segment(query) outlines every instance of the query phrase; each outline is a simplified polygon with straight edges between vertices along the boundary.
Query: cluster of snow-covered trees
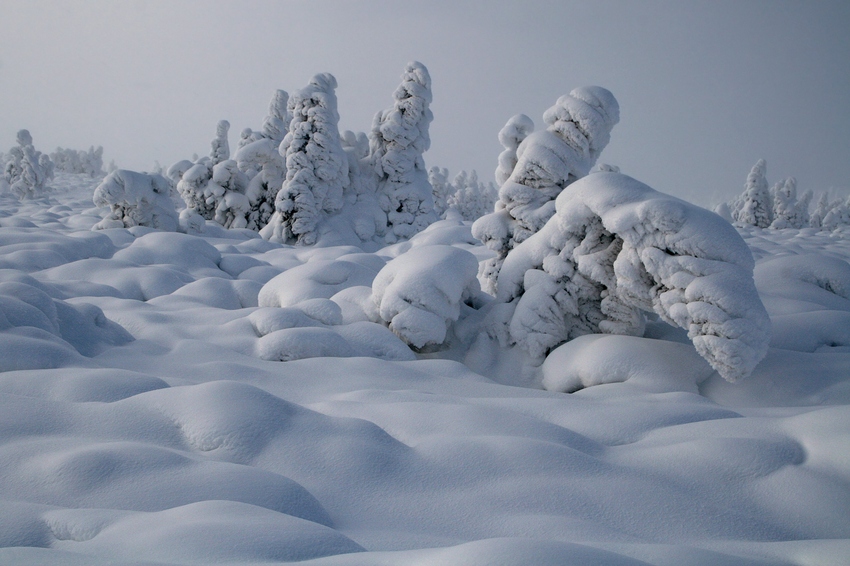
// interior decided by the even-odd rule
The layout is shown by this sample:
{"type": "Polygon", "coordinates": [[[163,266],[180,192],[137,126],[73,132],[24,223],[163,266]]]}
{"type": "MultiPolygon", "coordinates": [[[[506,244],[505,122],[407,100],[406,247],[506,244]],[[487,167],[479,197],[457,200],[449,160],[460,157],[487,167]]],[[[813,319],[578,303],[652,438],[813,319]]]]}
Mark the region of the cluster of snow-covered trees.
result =
{"type": "Polygon", "coordinates": [[[790,177],[778,182],[770,188],[766,177],[766,162],[761,158],[753,167],[748,176],[743,193],[728,203],[723,203],[716,207],[715,211],[726,219],[739,225],[776,229],[793,228],[797,229],[810,227],[826,231],[832,231],[841,226],[850,225],[850,198],[830,200],[829,194],[825,192],[820,195],[814,210],[810,212],[810,206],[814,196],[813,191],[808,190],[798,197],[795,177],[790,177]]]}
{"type": "MultiPolygon", "coordinates": [[[[169,183],[164,177],[123,171],[112,172],[95,191],[95,203],[110,210],[97,228],[142,225],[189,232],[203,229],[205,222],[258,231],[266,240],[293,245],[336,244],[335,235],[344,232],[375,249],[412,237],[440,218],[473,221],[471,233],[495,253],[480,264],[471,253],[458,248],[431,245],[428,236],[419,239],[375,275],[369,294],[351,292],[355,304],[368,295],[363,317],[385,325],[416,351],[440,349],[455,336],[454,325],[465,326],[463,340],[487,341],[524,352],[532,365],[539,365],[555,347],[578,336],[595,333],[643,335],[647,312],[687,331],[698,352],[726,379],[733,381],[749,374],[766,352],[771,325],[753,284],[753,257],[737,232],[715,214],[658,192],[597,161],[619,119],[619,103],[608,90],[595,86],[573,89],[544,113],[545,130],[535,132],[532,120],[520,113],[509,120],[498,136],[504,147],[497,164],[498,191],[479,182],[476,173],[461,172],[450,183],[447,169],[426,168],[421,154],[429,147],[430,78],[423,64],[408,63],[391,107],[376,114],[370,134],[339,133],[335,77],[321,73],[296,93],[275,92],[262,130],[244,129],[232,159],[227,138],[229,123],[221,120],[208,157],[173,164],[166,173],[188,207],[178,217],[168,197],[169,183]]],[[[811,195],[797,200],[793,179],[768,190],[761,161],[750,176],[745,193],[734,208],[735,219],[769,227],[798,226],[812,220],[806,211],[811,195]]]]}
{"type": "Polygon", "coordinates": [[[54,162],[56,170],[68,173],[79,174],[84,174],[94,177],[105,174],[103,167],[103,147],[99,145],[96,149],[91,145],[88,151],[81,150],[67,149],[60,147],[50,154],[51,160],[54,162]]]}
{"type": "Polygon", "coordinates": [[[24,128],[17,133],[17,145],[11,148],[8,153],[2,156],[4,175],[3,179],[4,183],[12,193],[22,199],[35,198],[44,194],[47,182],[53,179],[55,166],[49,155],[42,153],[34,148],[31,133],[24,128]]]}

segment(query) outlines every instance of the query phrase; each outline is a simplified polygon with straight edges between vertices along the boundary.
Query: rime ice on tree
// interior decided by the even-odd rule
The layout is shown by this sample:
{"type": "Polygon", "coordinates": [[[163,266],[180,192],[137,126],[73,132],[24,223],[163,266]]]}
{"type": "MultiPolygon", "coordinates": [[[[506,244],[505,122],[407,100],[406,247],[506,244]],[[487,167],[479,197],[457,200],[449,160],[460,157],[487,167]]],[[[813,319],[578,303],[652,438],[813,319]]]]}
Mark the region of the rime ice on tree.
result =
{"type": "Polygon", "coordinates": [[[292,116],[289,131],[280,145],[280,152],[286,159],[286,178],[275,202],[276,213],[261,233],[265,239],[281,242],[294,242],[304,245],[314,244],[318,237],[316,230],[321,219],[326,215],[337,211],[342,207],[344,187],[348,184],[348,160],[341,146],[338,125],[337,101],[335,96],[336,80],[331,74],[323,73],[313,77],[308,86],[289,97],[288,109],[292,116]]]}
{"type": "Polygon", "coordinates": [[[409,238],[426,227],[436,219],[431,185],[422,155],[430,146],[428,128],[433,116],[429,108],[432,97],[430,76],[425,66],[418,62],[409,62],[402,76],[402,82],[394,94],[395,102],[392,108],[378,113],[375,117],[370,137],[371,161],[378,178],[378,188],[381,205],[388,217],[387,241],[391,243],[401,239],[409,238]]]}
{"type": "MultiPolygon", "coordinates": [[[[556,103],[544,113],[544,122],[549,125],[546,130],[529,134],[516,148],[516,163],[509,177],[501,186],[495,212],[479,219],[473,226],[473,234],[490,248],[497,252],[497,256],[483,264],[482,274],[487,281],[487,292],[495,293],[499,270],[506,255],[512,248],[539,230],[554,213],[554,199],[567,185],[588,174],[610,139],[610,132],[619,119],[619,106],[613,95],[603,87],[591,86],[574,89],[570,94],[560,97],[556,103]]],[[[515,117],[517,122],[509,121],[505,129],[518,131],[507,142],[521,135],[519,126],[523,124],[522,132],[529,125],[521,118],[515,117]]]]}
{"type": "Polygon", "coordinates": [[[228,138],[228,133],[230,126],[229,122],[226,120],[222,120],[218,122],[216,132],[216,137],[212,140],[210,157],[212,161],[212,165],[215,165],[230,158],[230,152],[228,138]]]}
{"type": "Polygon", "coordinates": [[[517,163],[517,150],[519,146],[526,137],[534,131],[534,124],[530,117],[523,114],[517,114],[509,119],[506,124],[499,133],[499,140],[505,149],[499,156],[498,161],[498,166],[495,173],[496,184],[501,187],[511,175],[517,163]]]}

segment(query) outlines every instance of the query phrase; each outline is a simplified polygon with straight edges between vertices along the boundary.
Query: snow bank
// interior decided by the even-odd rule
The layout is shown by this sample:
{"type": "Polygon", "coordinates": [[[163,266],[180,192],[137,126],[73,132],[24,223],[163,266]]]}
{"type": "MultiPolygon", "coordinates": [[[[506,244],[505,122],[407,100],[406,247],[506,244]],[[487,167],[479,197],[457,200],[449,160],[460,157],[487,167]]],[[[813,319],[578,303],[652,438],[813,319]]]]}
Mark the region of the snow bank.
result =
{"type": "Polygon", "coordinates": [[[477,277],[478,262],[472,254],[454,247],[433,245],[416,247],[390,261],[376,276],[373,286],[372,300],[378,307],[381,318],[395,334],[410,345],[418,349],[439,346],[445,341],[451,322],[458,320],[463,302],[471,299],[480,289],[477,277]]]}
{"type": "Polygon", "coordinates": [[[543,229],[513,250],[506,258],[498,279],[498,299],[505,303],[516,302],[510,325],[510,337],[537,358],[566,340],[588,333],[643,334],[643,311],[656,312],[664,321],[688,330],[688,335],[700,354],[729,382],[748,376],[766,353],[770,335],[770,323],[752,280],[754,262],[748,248],[732,226],[713,213],[658,192],[629,177],[615,173],[596,173],[570,186],[557,198],[557,213],[543,229]]]}

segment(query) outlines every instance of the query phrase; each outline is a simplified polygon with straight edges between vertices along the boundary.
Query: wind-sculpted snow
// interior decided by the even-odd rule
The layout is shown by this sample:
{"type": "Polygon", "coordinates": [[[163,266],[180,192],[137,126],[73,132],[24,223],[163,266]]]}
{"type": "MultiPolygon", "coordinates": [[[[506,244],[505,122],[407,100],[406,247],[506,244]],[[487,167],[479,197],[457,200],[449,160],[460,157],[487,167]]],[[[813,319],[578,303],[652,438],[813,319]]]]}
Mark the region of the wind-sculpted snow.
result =
{"type": "MultiPolygon", "coordinates": [[[[0,563],[52,565],[307,563],[312,565],[421,564],[751,564],[778,566],[843,563],[850,554],[848,439],[850,435],[850,348],[847,337],[850,242],[842,233],[738,227],[756,260],[755,281],[776,329],[767,355],[747,380],[729,384],[698,354],[685,332],[650,313],[642,337],[601,334],[585,335],[553,349],[543,367],[531,366],[526,352],[490,341],[486,313],[514,306],[477,293],[470,301],[476,262],[493,256],[459,219],[439,221],[409,240],[376,250],[350,246],[289,246],[265,240],[249,229],[224,229],[208,219],[203,232],[179,233],[138,226],[90,231],[100,219],[90,200],[98,180],[59,171],[47,198],[20,201],[10,193],[0,194],[0,355],[0,563]],[[385,271],[394,274],[382,297],[439,311],[447,343],[418,353],[387,327],[372,297],[385,271]],[[463,365],[477,343],[481,374],[463,365]]],[[[638,210],[658,208],[636,201],[606,208],[599,220],[627,235],[638,210]]],[[[703,240],[683,229],[657,235],[671,252],[703,240]]],[[[613,194],[604,190],[587,193],[576,217],[613,194]]],[[[673,226],[678,200],[667,202],[655,225],[673,226]]],[[[740,242],[711,223],[732,256],[740,242]]],[[[599,274],[586,253],[574,269],[599,274]]]]}
{"type": "Polygon", "coordinates": [[[498,281],[499,299],[506,303],[515,301],[515,310],[510,321],[510,336],[534,356],[542,356],[560,343],[586,333],[643,334],[643,311],[654,312],[667,322],[685,329],[698,352],[726,379],[732,382],[749,375],[766,353],[770,335],[770,322],[752,281],[753,258],[744,242],[730,225],[712,213],[656,191],[622,174],[599,172],[570,186],[557,199],[557,213],[543,229],[513,250],[505,260],[498,281]]]}

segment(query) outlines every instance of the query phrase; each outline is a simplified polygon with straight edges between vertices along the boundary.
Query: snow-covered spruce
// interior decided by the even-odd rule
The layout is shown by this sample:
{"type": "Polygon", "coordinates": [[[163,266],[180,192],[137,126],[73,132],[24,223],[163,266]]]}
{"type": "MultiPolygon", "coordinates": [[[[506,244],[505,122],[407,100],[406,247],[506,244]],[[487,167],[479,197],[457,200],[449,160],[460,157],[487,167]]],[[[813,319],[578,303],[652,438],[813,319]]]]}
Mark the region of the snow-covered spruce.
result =
{"type": "Polygon", "coordinates": [[[241,171],[252,171],[254,175],[249,175],[248,187],[245,193],[249,202],[249,210],[247,214],[247,228],[258,231],[267,225],[275,211],[275,201],[282,184],[285,173],[285,162],[278,150],[279,143],[270,138],[262,138],[241,147],[236,153],[236,161],[241,171]]]}
{"type": "Polygon", "coordinates": [[[434,211],[437,216],[441,218],[445,218],[445,214],[448,208],[448,198],[455,192],[455,188],[449,180],[449,171],[445,168],[440,168],[436,166],[432,166],[428,172],[429,183],[432,185],[432,194],[434,202],[434,211]]]}
{"type": "Polygon", "coordinates": [[[248,186],[248,177],[238,169],[236,160],[225,160],[213,166],[213,174],[208,190],[216,196],[217,203],[214,220],[225,228],[246,228],[248,224],[248,216],[251,211],[251,203],[246,193],[248,186]]]}
{"type": "Polygon", "coordinates": [[[262,125],[262,133],[263,137],[271,140],[275,148],[279,146],[288,131],[292,116],[288,109],[289,94],[285,91],[278,88],[274,94],[269,104],[269,112],[262,125]]]}
{"type": "Polygon", "coordinates": [[[109,209],[107,216],[92,229],[126,228],[136,226],[145,226],[167,231],[176,231],[178,227],[178,215],[173,203],[169,197],[170,185],[168,180],[160,175],[153,175],[120,169],[108,174],[94,192],[93,201],[96,206],[109,209]]]}
{"type": "Polygon", "coordinates": [[[559,344],[581,335],[595,333],[642,335],[644,326],[643,311],[654,312],[667,322],[686,329],[698,352],[725,379],[733,382],[749,375],[767,351],[771,324],[753,283],[753,259],[749,249],[733,227],[713,213],[657,191],[629,177],[615,173],[596,173],[571,185],[557,197],[557,213],[540,231],[508,253],[498,279],[498,299],[515,307],[509,322],[509,338],[539,359],[559,344]]]}
{"type": "MultiPolygon", "coordinates": [[[[193,164],[181,176],[176,186],[176,190],[186,204],[187,208],[204,219],[210,220],[214,219],[217,202],[213,195],[207,192],[207,188],[212,176],[212,162],[206,158],[193,164]]],[[[181,167],[186,164],[179,162],[171,168],[181,167]]]]}
{"type": "Polygon", "coordinates": [[[480,286],[476,277],[478,265],[475,255],[455,247],[442,245],[416,246],[387,263],[376,276],[372,286],[372,300],[377,306],[381,318],[398,337],[418,351],[436,348],[445,343],[450,325],[460,317],[462,305],[480,292],[480,286]]]}
{"type": "Polygon", "coordinates": [[[453,212],[466,221],[473,221],[487,214],[493,210],[497,197],[497,191],[492,183],[485,185],[478,180],[477,172],[473,170],[468,175],[466,171],[461,171],[455,178],[453,185],[456,190],[448,197],[446,218],[449,210],[453,212]]]}
{"type": "Polygon", "coordinates": [[[498,166],[495,172],[495,177],[497,185],[501,187],[511,175],[517,163],[517,150],[519,146],[526,137],[534,131],[534,125],[533,120],[524,114],[517,114],[509,119],[498,135],[499,140],[505,149],[498,157],[498,166]]]}
{"type": "Polygon", "coordinates": [[[387,215],[388,223],[386,239],[391,244],[399,239],[408,239],[437,219],[434,209],[433,194],[422,154],[430,148],[429,125],[434,118],[429,106],[432,100],[431,79],[427,69],[423,64],[415,61],[408,63],[402,76],[402,82],[393,95],[395,100],[394,106],[375,115],[370,136],[371,162],[378,177],[378,189],[381,206],[387,215]]]}
{"type": "Polygon", "coordinates": [[[773,220],[773,200],[771,196],[766,178],[766,161],[760,158],[750,171],[747,178],[744,191],[732,208],[732,217],[737,223],[763,228],[769,227],[773,220]]]}
{"type": "Polygon", "coordinates": [[[387,227],[387,216],[378,202],[377,187],[377,179],[369,159],[369,141],[367,135],[363,132],[356,133],[348,130],[341,135],[341,143],[348,160],[348,186],[344,192],[345,208],[345,214],[348,222],[355,235],[363,242],[370,242],[385,235],[387,227]]]}
{"type": "Polygon", "coordinates": [[[307,87],[298,91],[289,98],[288,109],[292,116],[289,132],[281,143],[279,151],[286,159],[286,178],[275,202],[276,213],[261,233],[264,238],[277,242],[309,245],[316,242],[318,224],[326,215],[339,211],[343,204],[343,191],[349,180],[348,173],[349,168],[348,159],[341,146],[338,125],[337,101],[335,96],[336,80],[329,72],[313,76],[307,87]]]}
{"type": "Polygon", "coordinates": [[[487,292],[495,293],[499,270],[508,252],[542,227],[554,213],[554,200],[561,191],[572,182],[588,174],[610,139],[610,132],[619,120],[619,106],[611,92],[597,85],[575,89],[562,97],[544,113],[544,122],[549,125],[546,130],[529,134],[519,145],[516,151],[516,163],[508,179],[502,184],[494,212],[479,219],[473,226],[473,235],[498,254],[481,266],[487,292]]]}
{"type": "Polygon", "coordinates": [[[9,185],[12,193],[22,199],[36,198],[44,194],[46,182],[52,178],[54,165],[47,156],[34,148],[31,133],[24,128],[17,133],[17,140],[18,146],[11,148],[4,169],[5,180],[9,185]]]}
{"type": "Polygon", "coordinates": [[[212,161],[212,165],[215,165],[230,158],[230,152],[228,138],[228,134],[230,126],[229,122],[226,120],[222,120],[218,122],[216,130],[216,137],[212,140],[210,158],[212,161]]]}

